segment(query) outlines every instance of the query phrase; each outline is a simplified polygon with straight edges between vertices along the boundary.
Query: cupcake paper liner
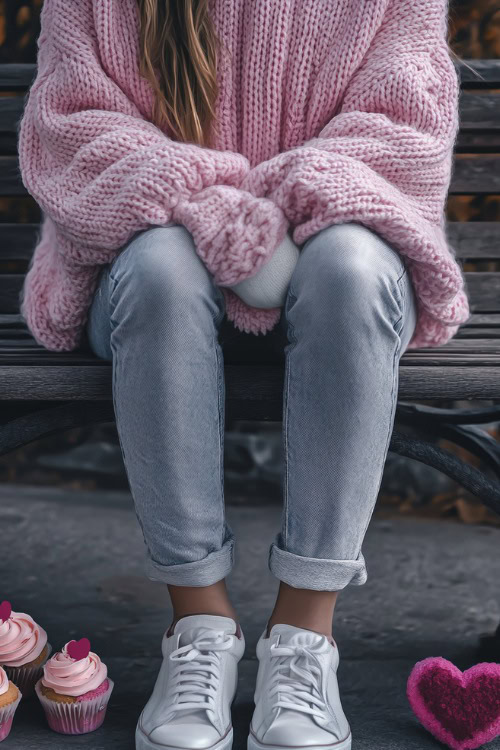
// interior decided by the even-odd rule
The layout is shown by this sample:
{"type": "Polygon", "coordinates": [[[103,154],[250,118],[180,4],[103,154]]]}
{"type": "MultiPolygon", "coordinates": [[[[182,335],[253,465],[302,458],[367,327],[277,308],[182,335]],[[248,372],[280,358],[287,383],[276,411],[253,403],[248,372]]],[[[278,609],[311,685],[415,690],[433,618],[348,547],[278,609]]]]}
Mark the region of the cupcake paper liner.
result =
{"type": "Polygon", "coordinates": [[[75,735],[88,733],[97,730],[102,724],[105,717],[108,703],[115,683],[108,676],[109,685],[108,690],[103,694],[92,699],[73,703],[59,703],[51,700],[43,695],[41,691],[41,679],[36,683],[35,688],[36,693],[44,709],[49,727],[54,731],[62,734],[75,735]]]}
{"type": "Polygon", "coordinates": [[[47,642],[47,655],[45,661],[38,665],[33,667],[13,667],[5,666],[3,667],[8,677],[18,688],[21,691],[23,698],[29,697],[34,695],[34,690],[36,682],[43,676],[43,671],[44,665],[50,656],[52,649],[51,645],[47,642]]]}
{"type": "Polygon", "coordinates": [[[19,695],[15,701],[1,708],[0,709],[0,742],[6,739],[10,733],[15,713],[22,697],[21,691],[19,689],[19,695]]]}

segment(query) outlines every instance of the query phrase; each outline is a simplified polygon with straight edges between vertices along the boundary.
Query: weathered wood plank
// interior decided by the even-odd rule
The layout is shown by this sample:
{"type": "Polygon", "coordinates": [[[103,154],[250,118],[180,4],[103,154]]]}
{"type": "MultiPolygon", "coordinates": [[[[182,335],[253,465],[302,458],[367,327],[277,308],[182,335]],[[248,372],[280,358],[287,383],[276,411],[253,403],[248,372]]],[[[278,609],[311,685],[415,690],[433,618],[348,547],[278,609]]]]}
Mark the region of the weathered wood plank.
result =
{"type": "Polygon", "coordinates": [[[458,135],[455,147],[455,154],[462,153],[497,153],[500,149],[500,131],[474,131],[460,131],[458,135]]]}
{"type": "Polygon", "coordinates": [[[480,259],[490,259],[500,258],[500,222],[450,222],[447,223],[447,232],[450,244],[455,251],[457,258],[480,259]]]}
{"type": "MultiPolygon", "coordinates": [[[[478,155],[456,154],[454,172],[450,187],[450,194],[484,194],[500,192],[500,154],[482,154],[478,155]]],[[[27,193],[22,183],[16,156],[2,156],[0,160],[0,196],[9,196],[26,195],[27,193]]]]}
{"type": "MultiPolygon", "coordinates": [[[[455,251],[458,258],[481,259],[491,259],[500,258],[500,222],[448,222],[447,229],[450,244],[455,251]]],[[[0,261],[23,260],[30,261],[40,229],[40,224],[7,224],[0,224],[0,261]]]]}
{"type": "Polygon", "coordinates": [[[466,272],[464,275],[466,281],[467,291],[470,301],[470,307],[472,312],[498,312],[500,309],[500,272],[466,272]]]}
{"type": "Polygon", "coordinates": [[[450,188],[450,194],[484,194],[500,192],[500,154],[483,154],[471,156],[467,154],[455,154],[454,168],[450,188]]]}
{"type": "MultiPolygon", "coordinates": [[[[111,382],[111,365],[105,364],[99,367],[91,366],[74,367],[0,366],[0,400],[20,399],[28,401],[47,400],[108,400],[112,399],[111,382]]],[[[463,366],[447,366],[445,375],[439,368],[412,366],[401,366],[399,373],[399,399],[481,399],[500,398],[500,381],[498,367],[463,366]]],[[[268,419],[281,419],[282,410],[283,368],[278,366],[227,366],[226,371],[226,392],[229,412],[236,406],[241,418],[261,419],[257,414],[266,413],[268,419]]]]}
{"type": "Polygon", "coordinates": [[[0,67],[0,90],[23,90],[30,86],[35,76],[36,68],[36,64],[2,64],[0,67]]]}
{"type": "Polygon", "coordinates": [[[476,339],[487,338],[496,339],[500,339],[500,328],[472,327],[462,326],[456,334],[456,338],[465,339],[465,338],[476,339]]]}
{"type": "Polygon", "coordinates": [[[0,156],[0,196],[24,196],[28,194],[22,183],[17,156],[0,156]]]}
{"type": "Polygon", "coordinates": [[[36,243],[40,230],[40,224],[22,224],[6,223],[0,225],[0,261],[21,260],[29,261],[32,256],[34,247],[36,243]]]}
{"type": "MultiPolygon", "coordinates": [[[[462,326],[460,332],[468,331],[473,335],[479,336],[477,332],[483,330],[494,333],[490,335],[500,334],[500,313],[473,313],[470,317],[469,321],[462,326]]],[[[8,331],[20,332],[23,331],[26,335],[30,335],[27,328],[24,320],[21,315],[13,313],[8,314],[0,314],[0,338],[3,332],[8,331]]]]}
{"type": "Polygon", "coordinates": [[[468,327],[477,327],[482,326],[491,328],[500,327],[500,313],[472,313],[468,321],[462,326],[462,330],[468,327]]]}
{"type": "Polygon", "coordinates": [[[16,96],[18,97],[4,97],[0,98],[0,131],[4,133],[17,133],[18,123],[22,114],[24,102],[24,97],[16,96]]]}
{"type": "MultiPolygon", "coordinates": [[[[496,85],[500,85],[500,60],[496,59],[465,59],[464,61],[454,62],[458,69],[462,85],[467,86],[470,84],[477,85],[482,85],[487,84],[491,87],[496,85]]],[[[36,64],[2,64],[0,67],[0,90],[17,89],[23,89],[29,86],[34,77],[36,64]]]]}
{"type": "Polygon", "coordinates": [[[0,314],[0,326],[2,329],[9,328],[27,328],[24,320],[20,314],[10,313],[12,314],[0,314]]]}
{"type": "Polygon", "coordinates": [[[458,67],[462,87],[467,88],[472,88],[494,87],[500,85],[500,60],[496,59],[467,59],[454,64],[458,67]]]}
{"type": "MultiPolygon", "coordinates": [[[[95,355],[85,350],[66,352],[49,352],[32,338],[19,338],[14,337],[8,338],[0,338],[0,361],[13,357],[17,358],[21,365],[26,358],[35,361],[39,359],[45,359],[51,362],[58,358],[72,364],[73,361],[85,359],[94,363],[95,355]]],[[[467,356],[476,355],[495,355],[500,357],[500,345],[497,339],[490,336],[482,337],[464,339],[455,337],[442,347],[432,347],[408,351],[406,356],[415,356],[420,358],[425,356],[438,357],[444,357],[450,356],[455,357],[461,353],[467,356]]],[[[231,344],[225,344],[225,348],[231,348],[231,344]]],[[[500,329],[496,329],[499,334],[500,329]]]]}
{"type": "Polygon", "coordinates": [[[25,276],[24,274],[6,274],[1,276],[0,277],[0,313],[15,313],[19,312],[19,294],[23,284],[25,276]]]}
{"type": "MultiPolygon", "coordinates": [[[[463,132],[474,131],[500,131],[500,95],[492,93],[481,93],[464,91],[460,98],[460,127],[463,132]]],[[[17,134],[18,126],[24,108],[25,97],[21,96],[0,97],[0,132],[17,134]]]]}
{"type": "Polygon", "coordinates": [[[27,400],[108,400],[111,393],[111,366],[83,366],[79,367],[55,366],[5,366],[3,363],[0,367],[0,400],[16,399],[27,400]]]}
{"type": "MultiPolygon", "coordinates": [[[[467,286],[467,290],[470,300],[471,312],[500,312],[500,272],[468,272],[464,274],[467,286]]],[[[25,278],[25,274],[5,274],[0,276],[0,313],[19,313],[19,295],[25,278]]]]}
{"type": "Polygon", "coordinates": [[[491,130],[498,131],[500,128],[500,99],[499,94],[462,92],[460,99],[460,129],[463,131],[472,131],[491,130]]]}
{"type": "Polygon", "coordinates": [[[488,337],[484,338],[464,339],[453,337],[447,344],[442,347],[434,347],[427,349],[421,349],[417,350],[416,354],[420,355],[421,352],[437,352],[445,354],[448,353],[455,355],[461,352],[468,354],[475,353],[480,354],[487,353],[495,353],[500,355],[500,345],[497,340],[488,337]]]}

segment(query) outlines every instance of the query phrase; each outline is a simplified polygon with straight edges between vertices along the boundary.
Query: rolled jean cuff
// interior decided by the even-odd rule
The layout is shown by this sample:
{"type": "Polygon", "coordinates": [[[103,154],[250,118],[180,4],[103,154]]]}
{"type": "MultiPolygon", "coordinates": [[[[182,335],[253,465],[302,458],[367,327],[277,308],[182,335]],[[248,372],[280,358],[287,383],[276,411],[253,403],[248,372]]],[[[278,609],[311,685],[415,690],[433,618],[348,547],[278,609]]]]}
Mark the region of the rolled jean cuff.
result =
{"type": "Polygon", "coordinates": [[[225,578],[232,570],[234,559],[234,539],[229,539],[224,544],[221,549],[210,553],[204,558],[200,560],[172,565],[162,565],[149,558],[146,567],[146,572],[149,579],[173,585],[183,586],[198,587],[211,585],[225,578]]]}
{"type": "Polygon", "coordinates": [[[338,560],[314,558],[301,556],[282,549],[272,542],[269,552],[269,569],[278,579],[291,586],[297,588],[327,591],[338,591],[350,584],[355,585],[363,585],[367,579],[367,572],[364,558],[361,552],[357,560],[338,560]]]}

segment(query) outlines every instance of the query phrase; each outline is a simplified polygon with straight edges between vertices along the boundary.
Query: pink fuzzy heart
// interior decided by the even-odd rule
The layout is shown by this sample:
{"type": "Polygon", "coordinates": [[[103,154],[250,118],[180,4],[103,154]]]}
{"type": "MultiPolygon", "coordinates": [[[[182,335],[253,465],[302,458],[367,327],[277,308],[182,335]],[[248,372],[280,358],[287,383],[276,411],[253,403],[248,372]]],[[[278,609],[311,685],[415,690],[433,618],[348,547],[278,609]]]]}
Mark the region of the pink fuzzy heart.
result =
{"type": "Polygon", "coordinates": [[[12,608],[10,602],[6,601],[2,601],[0,605],[0,620],[4,622],[6,622],[10,617],[12,612],[12,608]]]}
{"type": "Polygon", "coordinates": [[[490,741],[500,735],[500,663],[480,663],[463,672],[450,662],[442,657],[431,657],[417,663],[412,670],[407,683],[407,696],[413,711],[424,727],[439,740],[454,750],[473,750],[490,741]]]}
{"type": "Polygon", "coordinates": [[[67,644],[66,650],[68,655],[72,658],[78,661],[87,658],[90,652],[90,642],[87,638],[83,638],[78,641],[73,640],[67,644]]]}

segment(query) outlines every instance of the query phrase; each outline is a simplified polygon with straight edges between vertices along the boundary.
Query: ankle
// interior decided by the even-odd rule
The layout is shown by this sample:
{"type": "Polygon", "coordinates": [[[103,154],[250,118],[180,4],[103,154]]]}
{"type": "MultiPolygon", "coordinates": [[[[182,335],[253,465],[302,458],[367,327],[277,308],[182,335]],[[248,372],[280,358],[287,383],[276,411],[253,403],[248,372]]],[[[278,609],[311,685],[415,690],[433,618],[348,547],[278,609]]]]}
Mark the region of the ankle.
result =
{"type": "Polygon", "coordinates": [[[273,615],[268,621],[266,631],[266,637],[269,637],[271,630],[274,625],[281,624],[289,625],[314,632],[327,637],[331,641],[333,641],[332,628],[332,623],[327,624],[327,623],[306,618],[294,617],[286,617],[286,618],[273,615]]]}
{"type": "Polygon", "coordinates": [[[229,598],[224,579],[214,584],[208,586],[192,587],[188,587],[169,585],[168,588],[175,620],[188,616],[202,614],[229,617],[238,623],[238,616],[229,598]]]}
{"type": "Polygon", "coordinates": [[[333,618],[338,592],[294,588],[281,581],[276,603],[269,619],[267,630],[267,636],[275,624],[285,624],[313,631],[326,636],[331,640],[333,618]]]}

